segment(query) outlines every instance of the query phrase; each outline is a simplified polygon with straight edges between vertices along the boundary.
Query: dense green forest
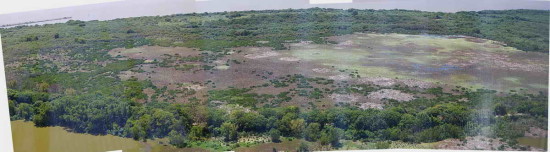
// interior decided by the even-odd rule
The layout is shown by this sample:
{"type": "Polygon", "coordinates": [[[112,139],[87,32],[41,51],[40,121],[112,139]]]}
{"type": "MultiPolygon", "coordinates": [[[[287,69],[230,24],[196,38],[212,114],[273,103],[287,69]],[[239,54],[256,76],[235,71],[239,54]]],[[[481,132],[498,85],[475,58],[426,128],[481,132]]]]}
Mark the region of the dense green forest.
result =
{"type": "Polygon", "coordinates": [[[284,86],[288,83],[298,84],[321,83],[335,86],[328,90],[314,88],[299,95],[314,99],[329,93],[355,93],[366,94],[382,89],[393,89],[415,94],[430,94],[433,98],[421,97],[408,102],[391,101],[381,109],[361,109],[348,104],[338,104],[331,108],[314,107],[309,109],[292,106],[278,106],[289,99],[288,93],[272,94],[261,94],[250,92],[250,88],[229,87],[208,91],[206,98],[184,103],[157,101],[142,103],[137,101],[148,97],[142,92],[146,88],[152,88],[156,91],[164,91],[148,81],[140,81],[136,79],[122,80],[116,75],[122,71],[126,71],[144,62],[143,60],[116,60],[104,51],[116,48],[130,48],[147,45],[189,47],[211,52],[199,60],[209,63],[218,56],[222,56],[230,48],[244,46],[267,46],[281,50],[286,48],[284,43],[308,40],[318,43],[331,43],[323,37],[361,32],[450,35],[464,35],[500,41],[521,50],[548,53],[548,27],[550,11],[530,10],[487,11],[447,13],[401,10],[303,9],[181,14],[166,16],[125,18],[107,21],[70,21],[66,23],[38,26],[24,26],[0,30],[6,66],[10,113],[12,120],[31,120],[38,126],[64,126],[77,133],[108,134],[142,140],[157,138],[168,138],[171,144],[178,147],[196,147],[206,143],[213,150],[230,150],[239,146],[236,142],[240,137],[268,135],[274,143],[284,138],[295,138],[337,147],[341,146],[340,140],[371,142],[398,141],[413,143],[441,141],[445,139],[479,135],[503,139],[513,147],[520,149],[515,139],[522,136],[530,126],[547,129],[547,93],[532,94],[516,91],[505,93],[485,89],[473,90],[457,86],[454,93],[445,92],[442,88],[419,89],[404,86],[384,87],[373,85],[357,85],[323,79],[294,76],[292,81],[280,82],[274,79],[267,85],[284,86]],[[41,60],[41,54],[58,53],[68,56],[67,66],[83,70],[78,72],[63,72],[49,60],[41,60]],[[245,108],[229,111],[218,108],[215,101],[221,100],[245,108]],[[209,144],[214,136],[222,138],[230,145],[209,144]],[[106,61],[104,66],[97,63],[106,61]],[[62,50],[72,50],[68,54],[62,50]],[[256,43],[264,40],[268,43],[256,43]],[[465,98],[469,102],[460,102],[465,98]],[[263,106],[256,106],[267,101],[263,106]]]}
{"type": "MultiPolygon", "coordinates": [[[[253,135],[268,135],[275,143],[282,137],[293,137],[339,148],[341,139],[369,142],[400,141],[415,143],[440,141],[449,138],[461,138],[480,135],[497,138],[501,138],[513,146],[517,146],[515,139],[519,137],[531,126],[546,128],[547,120],[547,96],[543,94],[533,95],[522,95],[514,93],[503,96],[489,90],[464,91],[460,96],[442,92],[440,87],[426,90],[438,97],[433,99],[419,99],[409,102],[390,101],[385,110],[371,109],[364,110],[344,104],[328,109],[317,109],[305,110],[295,106],[283,107],[266,106],[252,108],[254,112],[248,112],[242,109],[229,112],[210,105],[197,102],[183,103],[154,102],[143,104],[138,104],[129,100],[132,96],[123,95],[123,92],[113,90],[109,93],[96,92],[83,95],[68,95],[53,99],[48,97],[45,93],[25,91],[21,92],[9,90],[10,108],[13,119],[31,120],[38,126],[58,125],[67,127],[76,132],[96,134],[109,134],[143,140],[168,137],[171,144],[180,147],[199,145],[212,137],[222,137],[227,142],[236,142],[238,138],[253,135]],[[463,98],[468,98],[469,102],[456,102],[463,98]]],[[[262,95],[244,93],[243,89],[229,89],[210,92],[209,96],[214,98],[221,93],[226,97],[244,100],[258,100],[262,95]]],[[[228,150],[236,148],[234,144],[226,147],[207,147],[219,150],[228,150]]],[[[354,91],[351,87],[346,90],[354,91]]]]}

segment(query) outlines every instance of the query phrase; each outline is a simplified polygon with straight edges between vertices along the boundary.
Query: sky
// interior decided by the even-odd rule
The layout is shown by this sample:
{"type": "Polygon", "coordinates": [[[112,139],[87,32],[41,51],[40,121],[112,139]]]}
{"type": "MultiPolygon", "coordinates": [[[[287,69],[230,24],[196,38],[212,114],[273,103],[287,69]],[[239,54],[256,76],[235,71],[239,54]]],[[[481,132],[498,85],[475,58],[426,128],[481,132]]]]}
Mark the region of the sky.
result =
{"type": "Polygon", "coordinates": [[[0,5],[0,14],[6,14],[22,12],[34,11],[39,10],[59,8],[77,6],[93,4],[112,2],[119,1],[123,1],[121,0],[6,0],[6,4],[0,5]]]}
{"type": "Polygon", "coordinates": [[[535,9],[550,10],[550,0],[3,0],[0,3],[0,25],[67,17],[80,20],[107,20],[119,18],[146,16],[166,15],[182,13],[254,10],[299,8],[323,7],[328,8],[340,8],[345,9],[349,8],[366,9],[403,9],[442,12],[473,11],[486,10],[521,9],[535,9]]]}
{"type": "MultiPolygon", "coordinates": [[[[39,10],[59,8],[77,6],[93,4],[106,3],[110,2],[125,1],[123,0],[9,0],[6,5],[0,5],[0,14],[6,14],[22,12],[34,11],[39,10]]],[[[350,3],[354,0],[310,0],[310,3],[315,4],[320,4],[341,3],[350,3]]],[[[212,0],[196,0],[194,1],[203,2],[210,1],[212,0]]]]}

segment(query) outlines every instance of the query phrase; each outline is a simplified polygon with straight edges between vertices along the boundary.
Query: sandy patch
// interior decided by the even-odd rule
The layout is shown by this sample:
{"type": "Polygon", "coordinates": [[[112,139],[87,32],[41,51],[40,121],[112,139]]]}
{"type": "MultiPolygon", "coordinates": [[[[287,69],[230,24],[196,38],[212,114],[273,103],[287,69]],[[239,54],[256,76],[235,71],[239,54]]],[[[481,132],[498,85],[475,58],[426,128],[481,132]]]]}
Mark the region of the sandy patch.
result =
{"type": "Polygon", "coordinates": [[[328,73],[332,71],[331,69],[325,68],[315,68],[311,70],[318,73],[328,73]]]}
{"type": "Polygon", "coordinates": [[[343,103],[349,103],[356,102],[360,99],[359,98],[357,95],[347,94],[332,94],[328,97],[334,101],[332,102],[343,103]]]}
{"type": "Polygon", "coordinates": [[[153,60],[157,59],[158,60],[167,58],[167,54],[169,56],[175,56],[173,55],[182,56],[196,56],[200,55],[201,52],[191,48],[181,47],[170,47],[150,46],[144,46],[140,47],[128,49],[124,48],[117,48],[109,51],[108,54],[114,57],[119,57],[136,59],[153,60]]]}
{"type": "Polygon", "coordinates": [[[155,92],[155,90],[151,88],[145,88],[147,89],[143,89],[143,93],[147,95],[148,96],[147,99],[148,97],[147,101],[151,101],[151,97],[155,92]]]}
{"type": "Polygon", "coordinates": [[[348,80],[352,78],[348,75],[340,74],[342,75],[339,75],[329,76],[329,79],[336,80],[348,80]]]}
{"type": "Polygon", "coordinates": [[[368,102],[369,103],[362,103],[360,106],[361,109],[383,109],[383,104],[376,103],[372,103],[368,102]]]}
{"type": "Polygon", "coordinates": [[[369,78],[363,78],[359,79],[359,82],[364,83],[370,83],[381,86],[391,86],[395,84],[397,82],[394,79],[382,77],[373,77],[369,78]]]}
{"type": "Polygon", "coordinates": [[[281,54],[268,48],[250,48],[247,50],[251,52],[251,53],[244,56],[245,58],[252,59],[258,59],[265,58],[269,57],[278,56],[281,54]]]}
{"type": "Polygon", "coordinates": [[[404,93],[398,90],[386,89],[382,89],[375,92],[370,93],[367,98],[380,100],[385,99],[391,99],[399,101],[409,101],[414,99],[413,95],[406,93],[404,93]]]}
{"type": "Polygon", "coordinates": [[[298,43],[291,43],[290,46],[306,46],[314,42],[312,41],[301,41],[298,43]]]}
{"type": "Polygon", "coordinates": [[[300,59],[295,57],[281,57],[283,58],[279,58],[279,60],[286,61],[295,62],[296,61],[300,61],[300,59]]]}
{"type": "Polygon", "coordinates": [[[402,83],[407,86],[410,87],[417,87],[425,89],[426,88],[431,88],[435,85],[432,83],[419,80],[411,79],[405,79],[403,80],[390,78],[384,77],[368,77],[366,78],[360,78],[358,81],[361,83],[371,83],[375,85],[387,87],[392,86],[398,83],[402,83]]]}
{"type": "Polygon", "coordinates": [[[222,65],[218,66],[216,66],[213,68],[220,70],[226,70],[230,68],[230,66],[222,65]]]}
{"type": "Polygon", "coordinates": [[[479,38],[471,37],[466,37],[465,40],[470,42],[479,43],[483,43],[488,42],[486,41],[488,40],[479,38]]]}
{"type": "Polygon", "coordinates": [[[547,132],[548,134],[547,130],[542,129],[537,127],[530,127],[528,131],[525,132],[524,136],[529,137],[547,137],[547,132]]]}
{"type": "Polygon", "coordinates": [[[213,63],[218,64],[224,64],[227,62],[224,60],[215,60],[217,61],[213,61],[213,63]]]}
{"type": "Polygon", "coordinates": [[[456,66],[462,68],[466,68],[472,66],[481,66],[479,65],[485,66],[489,68],[498,68],[502,69],[519,71],[536,72],[546,72],[548,67],[547,68],[547,64],[541,63],[531,63],[528,61],[511,58],[509,55],[505,54],[492,52],[474,51],[457,51],[452,54],[454,55],[461,56],[461,58],[456,58],[448,60],[446,64],[449,65],[456,66]]]}
{"type": "MultiPolygon", "coordinates": [[[[466,137],[464,141],[462,141],[458,139],[447,139],[439,142],[440,144],[436,147],[439,149],[443,149],[464,150],[470,150],[474,149],[479,150],[499,150],[500,146],[505,145],[503,150],[509,151],[516,150],[507,145],[506,143],[497,138],[491,138],[480,136],[476,136],[474,137],[466,137]]],[[[534,151],[541,150],[541,149],[532,148],[529,150],[536,150],[534,151]]]]}
{"type": "Polygon", "coordinates": [[[250,108],[245,107],[241,105],[233,104],[228,104],[224,101],[219,101],[215,100],[217,101],[210,101],[210,103],[217,104],[219,109],[221,109],[225,111],[229,114],[233,113],[235,111],[241,111],[246,113],[253,112],[250,108]]]}
{"type": "Polygon", "coordinates": [[[341,42],[336,45],[336,46],[347,47],[353,46],[354,43],[352,42],[354,41],[348,40],[347,41],[341,42]]]}
{"type": "Polygon", "coordinates": [[[419,80],[411,79],[407,79],[403,80],[399,80],[399,82],[401,82],[405,84],[406,86],[411,87],[415,87],[424,88],[422,89],[430,88],[434,87],[434,84],[432,83],[419,80]]]}
{"type": "Polygon", "coordinates": [[[268,41],[256,41],[256,43],[262,44],[266,44],[270,42],[268,41]]]}
{"type": "Polygon", "coordinates": [[[196,90],[201,90],[207,88],[207,87],[200,85],[191,85],[184,88],[186,88],[196,90]]]}

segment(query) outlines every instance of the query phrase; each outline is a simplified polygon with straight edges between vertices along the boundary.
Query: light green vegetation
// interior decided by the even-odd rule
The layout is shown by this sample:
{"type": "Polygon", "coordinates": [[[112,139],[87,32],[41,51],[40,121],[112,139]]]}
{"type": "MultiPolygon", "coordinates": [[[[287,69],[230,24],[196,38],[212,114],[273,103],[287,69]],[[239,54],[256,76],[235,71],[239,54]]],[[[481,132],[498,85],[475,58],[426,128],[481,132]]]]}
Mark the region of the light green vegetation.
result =
{"type": "Polygon", "coordinates": [[[320,61],[326,64],[335,63],[347,63],[349,64],[358,63],[360,59],[364,58],[365,56],[369,55],[369,52],[362,50],[342,50],[329,47],[324,46],[326,47],[320,48],[294,50],[292,51],[292,55],[307,60],[322,60],[320,61]]]}
{"type": "Polygon", "coordinates": [[[521,78],[515,77],[503,77],[505,78],[501,78],[504,80],[512,83],[519,84],[521,83],[521,78]]]}
{"type": "MultiPolygon", "coordinates": [[[[438,48],[436,53],[450,52],[458,50],[462,50],[475,49],[479,48],[485,51],[502,52],[516,52],[521,51],[515,48],[504,46],[500,42],[489,40],[485,40],[471,37],[472,41],[468,41],[468,39],[463,36],[452,37],[431,35],[416,35],[394,34],[386,34],[382,35],[378,35],[373,37],[379,40],[382,44],[390,46],[398,46],[407,44],[411,44],[427,46],[435,48],[438,48]],[[391,38],[394,40],[387,40],[387,38],[391,38]]],[[[365,39],[364,37],[361,39],[365,39]]]]}
{"type": "Polygon", "coordinates": [[[305,60],[336,68],[333,70],[357,70],[360,77],[412,78],[429,82],[438,82],[445,84],[464,86],[472,89],[485,88],[505,90],[509,88],[519,87],[538,90],[547,88],[547,81],[538,77],[547,74],[548,62],[543,59],[549,55],[541,53],[539,57],[527,59],[516,59],[508,57],[522,52],[514,48],[504,46],[494,41],[470,37],[392,34],[357,33],[352,35],[328,38],[330,40],[334,39],[339,44],[320,44],[298,45],[291,47],[291,55],[305,60]],[[516,71],[508,72],[502,71],[516,67],[516,71]],[[533,82],[526,79],[538,80],[538,84],[533,82]],[[547,63],[533,63],[539,60],[547,63]],[[487,78],[487,74],[494,75],[487,78]]]}
{"type": "Polygon", "coordinates": [[[230,68],[230,66],[223,65],[219,65],[221,66],[217,66],[213,68],[221,70],[226,70],[230,68]]]}
{"type": "Polygon", "coordinates": [[[349,69],[356,70],[358,71],[359,75],[363,76],[378,77],[400,78],[405,78],[409,76],[401,74],[400,74],[395,71],[390,68],[392,67],[374,66],[362,66],[358,64],[353,65],[339,64],[328,64],[329,66],[333,66],[338,69],[341,70],[349,69]]]}
{"type": "Polygon", "coordinates": [[[548,88],[547,84],[528,84],[529,87],[534,88],[543,89],[547,89],[548,88]]]}

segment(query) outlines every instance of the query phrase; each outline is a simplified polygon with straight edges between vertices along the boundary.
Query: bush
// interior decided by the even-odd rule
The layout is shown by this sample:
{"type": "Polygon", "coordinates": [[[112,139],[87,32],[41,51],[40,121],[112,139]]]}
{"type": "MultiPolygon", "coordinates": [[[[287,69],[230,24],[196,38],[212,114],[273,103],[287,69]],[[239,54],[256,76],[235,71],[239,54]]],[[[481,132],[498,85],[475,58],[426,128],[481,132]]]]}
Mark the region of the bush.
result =
{"type": "Polygon", "coordinates": [[[271,141],[276,143],[280,142],[280,140],[281,132],[278,130],[273,128],[273,130],[272,128],[269,132],[269,135],[271,139],[271,141]]]}

